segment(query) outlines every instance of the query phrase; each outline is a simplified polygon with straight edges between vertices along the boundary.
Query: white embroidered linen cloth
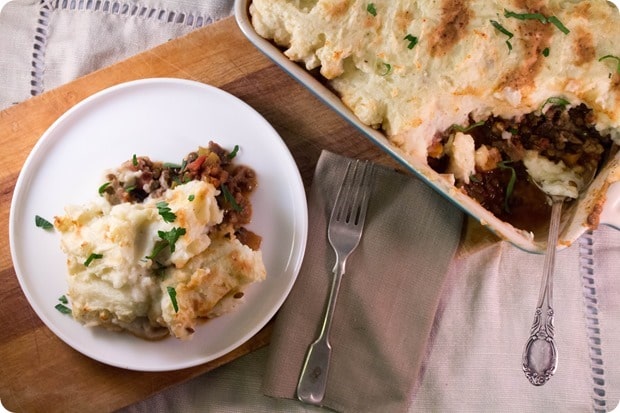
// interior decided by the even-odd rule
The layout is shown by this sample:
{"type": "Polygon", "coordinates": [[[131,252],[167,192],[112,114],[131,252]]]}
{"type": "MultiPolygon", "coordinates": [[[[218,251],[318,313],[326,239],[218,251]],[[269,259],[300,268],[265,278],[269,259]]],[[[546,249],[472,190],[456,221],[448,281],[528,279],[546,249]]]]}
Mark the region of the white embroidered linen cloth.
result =
{"type": "MultiPolygon", "coordinates": [[[[410,412],[480,412],[485,411],[522,412],[560,411],[565,412],[612,411],[620,398],[620,286],[617,266],[620,262],[620,231],[603,227],[558,254],[554,293],[556,336],[558,342],[559,364],[557,374],[543,387],[529,385],[521,370],[521,352],[528,334],[538,293],[543,257],[523,252],[502,241],[477,251],[462,251],[452,263],[431,334],[429,350],[410,407],[410,412]]],[[[232,0],[12,0],[0,11],[0,110],[28,98],[229,15],[232,11],[232,0]]],[[[122,410],[128,412],[299,412],[324,410],[292,400],[270,398],[260,393],[268,351],[267,347],[188,382],[166,390],[122,410]]]]}

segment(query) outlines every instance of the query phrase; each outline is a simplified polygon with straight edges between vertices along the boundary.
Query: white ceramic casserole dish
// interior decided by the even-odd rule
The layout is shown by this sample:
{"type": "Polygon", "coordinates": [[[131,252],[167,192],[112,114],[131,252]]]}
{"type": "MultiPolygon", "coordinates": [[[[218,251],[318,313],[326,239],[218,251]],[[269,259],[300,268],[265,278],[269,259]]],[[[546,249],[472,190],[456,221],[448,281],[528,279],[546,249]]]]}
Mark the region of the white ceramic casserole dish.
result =
{"type": "MultiPolygon", "coordinates": [[[[236,0],[235,7],[236,20],[241,30],[252,44],[286,72],[307,88],[322,101],[353,125],[365,136],[390,155],[412,173],[439,192],[499,237],[526,251],[540,253],[546,249],[546,231],[534,234],[517,228],[499,219],[463,192],[458,189],[423,162],[417,162],[401,153],[400,149],[391,144],[383,133],[364,124],[344,104],[337,95],[316,78],[302,66],[288,59],[280,48],[257,34],[251,22],[249,11],[251,0],[236,0]]],[[[562,225],[558,248],[563,248],[570,245],[589,229],[595,228],[599,225],[608,225],[620,230],[620,172],[620,152],[616,151],[601,169],[587,191],[583,194],[563,212],[562,225]]]]}

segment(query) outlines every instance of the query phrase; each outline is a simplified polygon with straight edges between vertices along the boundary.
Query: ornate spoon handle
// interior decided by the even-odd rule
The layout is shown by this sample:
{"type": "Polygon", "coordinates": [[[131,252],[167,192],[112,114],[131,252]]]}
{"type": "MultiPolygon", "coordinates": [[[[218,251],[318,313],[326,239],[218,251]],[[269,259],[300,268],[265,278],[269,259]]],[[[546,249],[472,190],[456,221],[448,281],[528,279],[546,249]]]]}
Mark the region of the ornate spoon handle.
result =
{"type": "Polygon", "coordinates": [[[553,310],[550,306],[545,309],[539,307],[536,309],[534,322],[532,326],[531,334],[526,344],[523,355],[523,369],[526,376],[533,385],[539,386],[545,384],[555,372],[557,367],[557,350],[554,338],[553,323],[553,310]]]}
{"type": "Polygon", "coordinates": [[[530,382],[534,385],[539,386],[545,384],[555,372],[557,367],[557,350],[554,337],[554,328],[553,324],[554,314],[552,298],[553,275],[555,260],[555,255],[558,237],[561,212],[564,198],[560,197],[553,197],[548,242],[544,265],[542,282],[534,319],[530,332],[530,336],[525,346],[523,354],[523,371],[530,382]]]}

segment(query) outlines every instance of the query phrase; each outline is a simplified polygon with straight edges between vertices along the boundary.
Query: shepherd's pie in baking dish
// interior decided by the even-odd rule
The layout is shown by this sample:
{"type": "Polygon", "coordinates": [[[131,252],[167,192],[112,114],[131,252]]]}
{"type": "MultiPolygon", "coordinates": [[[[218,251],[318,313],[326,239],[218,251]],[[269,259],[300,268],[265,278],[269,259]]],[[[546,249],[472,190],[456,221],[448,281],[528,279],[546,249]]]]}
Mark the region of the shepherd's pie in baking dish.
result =
{"type": "MultiPolygon", "coordinates": [[[[545,224],[549,211],[546,195],[533,184],[530,175],[543,176],[545,192],[576,198],[585,170],[598,167],[613,154],[620,139],[620,46],[620,16],[614,4],[603,0],[583,1],[541,1],[513,0],[504,2],[467,0],[383,0],[371,1],[349,0],[253,0],[249,7],[252,24],[257,33],[281,48],[285,56],[317,74],[342,100],[362,123],[383,131],[390,142],[407,158],[422,161],[502,220],[527,231],[534,231],[545,224]]],[[[595,226],[597,209],[593,209],[589,219],[595,226]]]]}

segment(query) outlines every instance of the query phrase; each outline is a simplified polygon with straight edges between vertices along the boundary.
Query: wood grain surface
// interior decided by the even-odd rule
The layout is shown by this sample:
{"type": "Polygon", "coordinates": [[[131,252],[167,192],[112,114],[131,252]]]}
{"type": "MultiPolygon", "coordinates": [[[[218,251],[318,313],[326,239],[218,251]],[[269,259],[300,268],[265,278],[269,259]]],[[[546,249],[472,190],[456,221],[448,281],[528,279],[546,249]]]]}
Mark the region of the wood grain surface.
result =
{"type": "Polygon", "coordinates": [[[170,372],[158,373],[129,371],[105,365],[82,355],[57,338],[34,313],[19,286],[11,261],[8,232],[9,212],[12,195],[19,172],[31,149],[46,129],[65,111],[93,93],[122,82],[151,77],[173,77],[190,79],[216,86],[237,96],[262,114],[277,130],[290,150],[298,166],[307,189],[321,150],[325,149],[348,156],[371,160],[398,168],[397,164],[358,132],[260,53],[244,37],[233,18],[229,18],[62,86],[0,112],[0,152],[3,165],[0,169],[0,236],[3,241],[0,258],[0,399],[6,408],[15,412],[99,412],[112,411],[140,400],[167,387],[204,373],[268,344],[272,326],[271,322],[254,337],[237,349],[217,360],[192,368],[170,372]]]}

